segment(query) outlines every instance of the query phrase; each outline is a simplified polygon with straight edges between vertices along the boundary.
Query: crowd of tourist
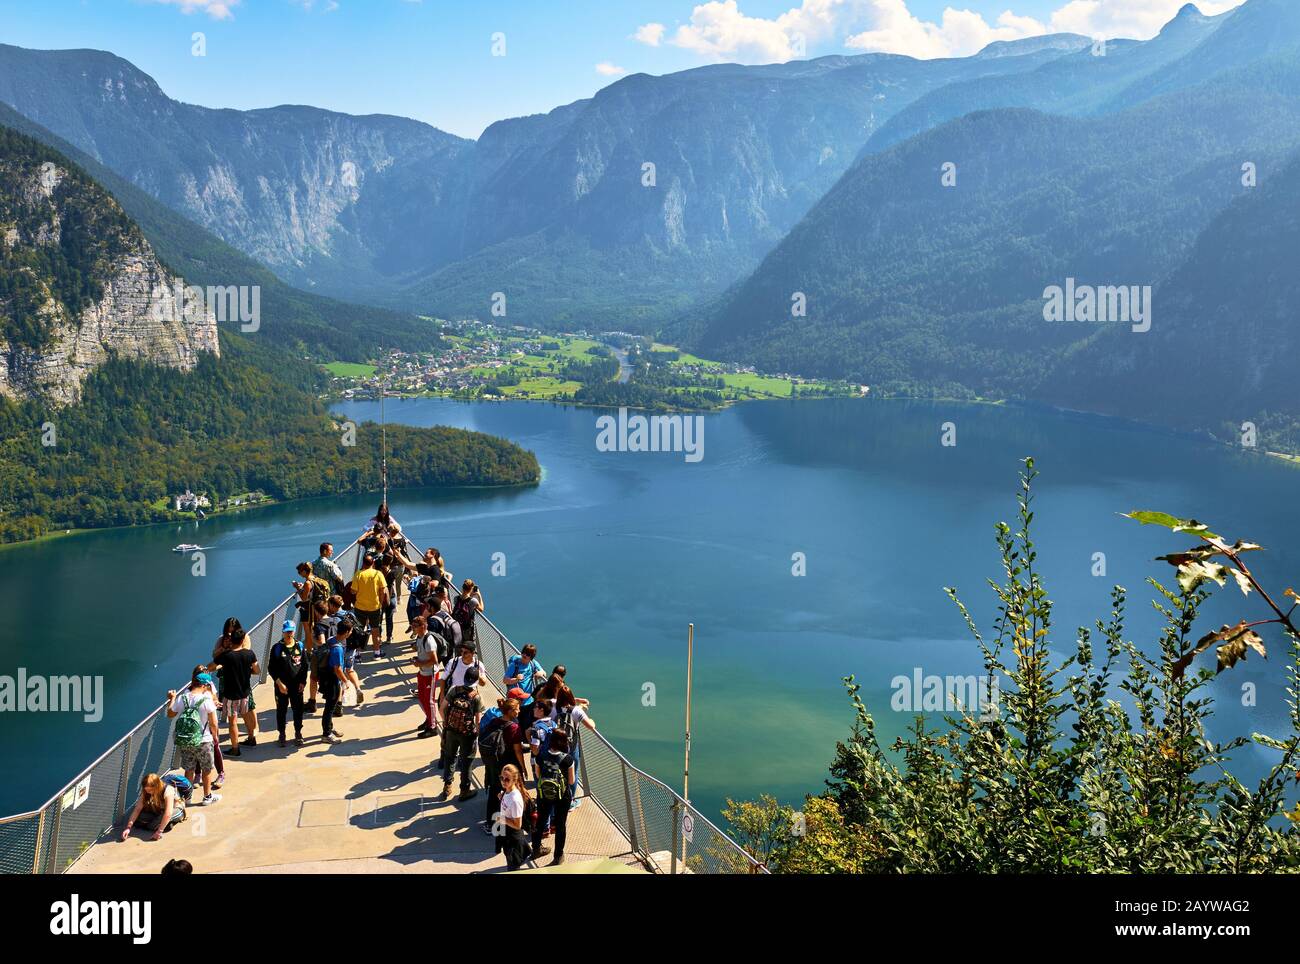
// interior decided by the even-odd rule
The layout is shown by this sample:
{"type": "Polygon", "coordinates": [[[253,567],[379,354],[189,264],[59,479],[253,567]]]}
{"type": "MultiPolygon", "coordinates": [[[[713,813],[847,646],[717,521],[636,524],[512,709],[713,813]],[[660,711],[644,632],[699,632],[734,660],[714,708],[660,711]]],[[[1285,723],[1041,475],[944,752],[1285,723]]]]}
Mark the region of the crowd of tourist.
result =
{"type": "MultiPolygon", "coordinates": [[[[333,544],[321,543],[316,560],[297,564],[295,615],[280,625],[280,639],[269,648],[265,669],[274,697],[278,747],[288,747],[290,723],[294,747],[305,746],[304,719],[319,713],[321,743],[334,746],[345,739],[336,722],[346,711],[361,712],[366,700],[357,660],[388,661],[397,607],[406,595],[407,637],[396,645],[409,648],[421,719],[416,738],[440,738],[434,766],[443,779],[439,799],[447,802],[456,783],[458,805],[478,797],[471,777],[476,756],[482,759],[485,797],[482,826],[512,871],[552,853],[544,840],[554,837],[553,865],[563,863],[569,813],[577,808],[582,729],[596,729],[588,704],[569,689],[563,664],[545,671],[533,643],[508,659],[501,679],[492,680],[480,656],[476,616],[484,611],[483,593],[472,579],[464,579],[457,592],[441,553],[430,547],[414,562],[400,526],[383,503],[360,536],[361,559],[350,580],[333,559],[333,544]]],[[[227,618],[208,661],[194,667],[188,688],[167,693],[166,714],[173,719],[178,770],[144,775],[138,799],[120,835],[125,841],[137,826],[156,839],[186,818],[186,806],[214,806],[226,777],[224,761],[258,745],[258,720],[253,692],[264,670],[238,618],[227,618]],[[228,746],[223,751],[218,708],[226,721],[228,746]]]]}

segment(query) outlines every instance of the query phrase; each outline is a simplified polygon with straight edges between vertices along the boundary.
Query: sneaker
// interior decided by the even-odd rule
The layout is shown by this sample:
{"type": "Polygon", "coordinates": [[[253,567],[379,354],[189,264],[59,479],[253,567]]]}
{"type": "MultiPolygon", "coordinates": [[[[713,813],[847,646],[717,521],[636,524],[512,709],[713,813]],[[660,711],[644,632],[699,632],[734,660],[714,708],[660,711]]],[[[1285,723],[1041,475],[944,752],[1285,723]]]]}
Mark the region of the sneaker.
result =
{"type": "Polygon", "coordinates": [[[419,738],[427,738],[437,736],[437,730],[421,728],[416,731],[419,738]]]}
{"type": "Polygon", "coordinates": [[[257,741],[255,737],[249,736],[244,741],[242,745],[250,747],[254,747],[257,745],[257,741]]]}
{"type": "Polygon", "coordinates": [[[551,848],[544,846],[533,849],[531,857],[533,860],[537,860],[551,853],[551,848]]]}
{"type": "Polygon", "coordinates": [[[287,744],[285,735],[281,734],[278,739],[278,746],[282,748],[286,746],[287,744]]]}
{"type": "Polygon", "coordinates": [[[201,803],[202,806],[210,806],[216,803],[222,799],[222,795],[218,793],[213,792],[205,795],[201,803]]]}
{"type": "Polygon", "coordinates": [[[438,798],[445,801],[450,797],[451,791],[451,784],[448,782],[444,782],[438,798]]]}
{"type": "Polygon", "coordinates": [[[305,745],[305,741],[302,735],[300,734],[295,737],[294,742],[295,746],[301,747],[305,745]]]}
{"type": "Polygon", "coordinates": [[[341,731],[336,728],[332,730],[332,734],[339,737],[343,737],[344,735],[341,731]]]}
{"type": "Polygon", "coordinates": [[[309,714],[313,714],[317,712],[317,703],[315,699],[311,699],[304,705],[304,713],[309,714]]]}
{"type": "Polygon", "coordinates": [[[232,749],[223,751],[223,757],[232,757],[236,758],[242,755],[240,750],[236,749],[232,749]]]}
{"type": "Polygon", "coordinates": [[[571,811],[578,809],[581,805],[581,799],[574,798],[572,802],[570,807],[571,811]]]}
{"type": "Polygon", "coordinates": [[[342,742],[341,737],[336,733],[333,733],[322,736],[323,742],[330,744],[338,744],[342,742]]]}
{"type": "Polygon", "coordinates": [[[365,702],[365,695],[358,687],[357,692],[356,704],[358,707],[365,702]]]}
{"type": "Polygon", "coordinates": [[[476,788],[466,788],[461,791],[458,797],[458,800],[463,802],[474,798],[478,792],[476,788]]]}
{"type": "Polygon", "coordinates": [[[417,732],[432,730],[432,724],[428,722],[423,722],[416,728],[417,732]]]}
{"type": "Polygon", "coordinates": [[[564,861],[564,853],[557,853],[553,858],[550,866],[554,866],[561,865],[564,861]]]}
{"type": "Polygon", "coordinates": [[[225,779],[225,775],[221,773],[214,781],[212,785],[214,790],[221,788],[224,783],[225,779]]]}

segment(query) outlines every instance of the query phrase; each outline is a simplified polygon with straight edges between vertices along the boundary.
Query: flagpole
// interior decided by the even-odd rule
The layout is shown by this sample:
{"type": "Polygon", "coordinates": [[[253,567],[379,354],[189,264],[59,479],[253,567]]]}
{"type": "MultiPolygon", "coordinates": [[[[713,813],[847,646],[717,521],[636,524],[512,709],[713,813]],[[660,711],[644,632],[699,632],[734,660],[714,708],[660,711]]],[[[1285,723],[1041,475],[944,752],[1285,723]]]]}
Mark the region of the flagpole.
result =
{"type": "Polygon", "coordinates": [[[388,501],[387,490],[386,434],[386,422],[384,410],[386,391],[386,372],[384,350],[381,341],[380,350],[381,376],[380,381],[381,448],[381,467],[382,501],[386,506],[388,501]]]}
{"type": "Polygon", "coordinates": [[[683,788],[683,798],[689,802],[689,764],[691,741],[691,713],[693,662],[693,638],[694,626],[691,622],[688,626],[688,647],[685,724],[685,758],[683,788]]]}

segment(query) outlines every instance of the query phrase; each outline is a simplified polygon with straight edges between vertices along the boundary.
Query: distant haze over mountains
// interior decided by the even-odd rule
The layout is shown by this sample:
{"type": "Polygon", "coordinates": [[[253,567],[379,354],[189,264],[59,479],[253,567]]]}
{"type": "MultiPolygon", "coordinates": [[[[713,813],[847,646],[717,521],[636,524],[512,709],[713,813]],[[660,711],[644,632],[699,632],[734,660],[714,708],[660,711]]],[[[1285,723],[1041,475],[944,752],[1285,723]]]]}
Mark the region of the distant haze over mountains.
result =
{"type": "Polygon", "coordinates": [[[967,59],[926,61],[875,54],[755,67],[716,65],[659,77],[629,75],[587,99],[541,115],[497,122],[473,143],[412,120],[380,115],[357,117],[302,106],[249,111],[217,110],[173,102],[146,74],[112,54],[89,50],[36,51],[0,45],[0,99],[232,245],[263,262],[292,284],[348,298],[446,314],[483,313],[494,290],[508,293],[508,310],[533,323],[595,323],[613,311],[650,326],[742,277],[836,181],[876,129],[905,105],[942,85],[1032,69],[1088,43],[1084,38],[1061,36],[1005,45],[967,59]]]}
{"type": "Polygon", "coordinates": [[[171,209],[303,289],[393,309],[559,329],[588,327],[652,332],[707,353],[771,369],[845,378],[872,385],[876,393],[1025,398],[1219,432],[1253,415],[1281,431],[1300,415],[1300,396],[1284,387],[1278,365],[1258,362],[1236,372],[1230,412],[1210,393],[1174,403],[1150,390],[1172,350],[1198,374],[1234,350],[1230,330],[1249,331],[1249,345],[1292,344],[1294,323],[1270,284],[1287,291],[1280,251],[1291,243],[1297,194],[1278,182],[1300,164],[1300,2],[1251,0],[1214,18],[1189,4],[1152,40],[1106,42],[1065,34],[991,45],[972,58],[923,61],[878,53],[763,66],[716,65],[659,77],[636,74],[546,114],[500,121],[470,142],[415,121],[287,106],[243,113],[175,103],[132,64],[98,51],[32,51],[0,46],[0,99],[171,209]],[[1095,320],[1045,320],[1044,292],[1067,284],[1091,291],[1153,293],[1151,331],[1095,320]],[[505,317],[488,313],[497,292],[505,295],[505,317]]]}

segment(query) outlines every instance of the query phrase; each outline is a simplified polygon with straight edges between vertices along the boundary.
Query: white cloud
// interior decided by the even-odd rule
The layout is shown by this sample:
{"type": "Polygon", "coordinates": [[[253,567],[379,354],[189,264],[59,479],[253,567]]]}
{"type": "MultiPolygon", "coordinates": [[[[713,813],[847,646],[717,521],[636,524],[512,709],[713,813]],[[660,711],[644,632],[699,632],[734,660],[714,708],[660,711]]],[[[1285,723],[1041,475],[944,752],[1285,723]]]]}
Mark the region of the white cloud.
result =
{"type": "MultiPolygon", "coordinates": [[[[1188,0],[1070,0],[1051,15],[1051,27],[1054,31],[1115,38],[1148,39],[1156,34],[1185,4],[1188,0]]],[[[1216,15],[1240,5],[1245,0],[1192,0],[1203,14],[1216,15]]]]}
{"type": "Polygon", "coordinates": [[[662,23],[648,23],[641,26],[632,34],[632,38],[646,45],[655,47],[659,46],[666,29],[662,23]]]}
{"type": "Polygon", "coordinates": [[[626,69],[606,61],[595,65],[596,72],[604,76],[618,76],[626,73],[626,69]]]}
{"type": "Polygon", "coordinates": [[[1014,15],[1010,10],[1000,14],[994,27],[979,14],[968,10],[944,9],[940,23],[922,21],[911,13],[904,0],[875,0],[872,4],[875,16],[873,28],[847,37],[844,42],[846,47],[862,51],[898,53],[920,58],[967,56],[975,53],[991,42],[1021,39],[1046,33],[1047,27],[1034,18],[1014,15]]]}
{"type": "Polygon", "coordinates": [[[242,0],[154,0],[154,2],[165,5],[179,7],[184,14],[190,14],[201,11],[213,19],[224,20],[233,18],[233,8],[240,4],[242,0]]]}
{"type": "Polygon", "coordinates": [[[870,0],[808,0],[773,19],[748,16],[740,9],[736,0],[712,0],[694,7],[688,24],[679,25],[669,43],[715,60],[738,60],[744,62],[772,62],[789,60],[804,55],[807,47],[833,36],[839,26],[857,19],[870,0]]]}
{"type": "MultiPolygon", "coordinates": [[[[1067,0],[1044,20],[1005,10],[991,23],[976,11],[946,7],[936,23],[913,15],[906,0],[806,0],[773,18],[748,16],[736,0],[709,0],[694,7],[689,22],[681,25],[669,36],[663,24],[647,23],[633,34],[634,39],[654,47],[665,41],[708,59],[758,63],[783,61],[805,56],[816,46],[836,39],[849,49],[904,54],[920,58],[970,55],[993,41],[1019,39],[1051,32],[1072,32],[1086,35],[1146,39],[1155,35],[1188,0],[1067,0]]],[[[1236,7],[1244,0],[1192,0],[1204,14],[1217,14],[1236,7]]]]}

